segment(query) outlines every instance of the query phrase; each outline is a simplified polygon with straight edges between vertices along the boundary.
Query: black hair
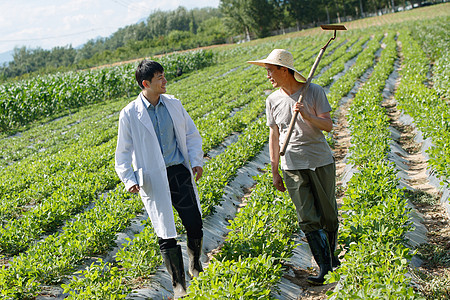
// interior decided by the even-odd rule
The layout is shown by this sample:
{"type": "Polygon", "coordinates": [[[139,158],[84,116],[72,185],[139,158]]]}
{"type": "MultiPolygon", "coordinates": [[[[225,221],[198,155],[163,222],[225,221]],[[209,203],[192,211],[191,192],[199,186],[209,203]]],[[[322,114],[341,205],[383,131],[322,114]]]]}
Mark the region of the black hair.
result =
{"type": "Polygon", "coordinates": [[[135,76],[137,82],[141,89],[144,89],[143,83],[142,85],[143,80],[147,80],[151,81],[154,76],[155,73],[163,73],[164,69],[162,65],[155,61],[149,60],[145,60],[144,58],[144,60],[140,62],[136,69],[135,76]]]}

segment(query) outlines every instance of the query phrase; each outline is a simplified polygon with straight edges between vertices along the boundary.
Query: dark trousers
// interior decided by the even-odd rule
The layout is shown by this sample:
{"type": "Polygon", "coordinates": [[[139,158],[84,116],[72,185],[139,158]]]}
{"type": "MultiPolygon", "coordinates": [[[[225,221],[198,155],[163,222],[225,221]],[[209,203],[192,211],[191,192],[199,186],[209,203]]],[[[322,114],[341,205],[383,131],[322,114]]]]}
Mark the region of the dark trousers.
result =
{"type": "Polygon", "coordinates": [[[329,232],[333,232],[338,229],[338,212],[335,194],[335,178],[336,170],[335,163],[320,167],[313,171],[308,169],[302,170],[283,170],[286,187],[295,205],[301,230],[305,233],[313,232],[320,229],[324,229],[329,232]]]}
{"type": "MultiPolygon", "coordinates": [[[[183,225],[186,230],[188,238],[199,239],[203,237],[202,225],[202,218],[196,199],[191,179],[191,175],[188,169],[183,164],[167,167],[167,172],[170,189],[172,204],[178,213],[183,225]]],[[[177,243],[175,238],[167,239],[159,238],[159,244],[161,250],[167,249],[175,247],[177,243]]]]}

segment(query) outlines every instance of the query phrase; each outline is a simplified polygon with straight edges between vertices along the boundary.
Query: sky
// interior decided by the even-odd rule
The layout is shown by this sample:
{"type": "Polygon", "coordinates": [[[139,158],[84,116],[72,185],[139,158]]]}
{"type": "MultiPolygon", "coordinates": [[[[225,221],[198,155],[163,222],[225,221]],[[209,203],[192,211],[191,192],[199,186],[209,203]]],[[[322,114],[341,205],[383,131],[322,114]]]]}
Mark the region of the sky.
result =
{"type": "Polygon", "coordinates": [[[218,7],[220,0],[86,0],[0,0],[0,53],[6,52],[22,46],[34,49],[38,47],[45,49],[50,49],[54,47],[71,45],[77,47],[94,38],[109,36],[120,28],[136,23],[140,20],[145,19],[152,13],[158,10],[165,11],[174,10],[181,5],[189,10],[194,8],[211,7],[218,7]]]}

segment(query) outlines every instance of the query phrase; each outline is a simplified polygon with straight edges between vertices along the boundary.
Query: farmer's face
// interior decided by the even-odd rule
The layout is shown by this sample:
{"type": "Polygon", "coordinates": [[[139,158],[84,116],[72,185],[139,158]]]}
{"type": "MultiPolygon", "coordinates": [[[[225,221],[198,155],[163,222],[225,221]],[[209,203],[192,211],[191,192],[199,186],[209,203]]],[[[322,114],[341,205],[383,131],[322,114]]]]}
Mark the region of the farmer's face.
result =
{"type": "Polygon", "coordinates": [[[267,73],[267,77],[271,83],[274,88],[279,87],[282,85],[284,77],[286,71],[284,67],[279,67],[275,65],[270,64],[266,64],[265,66],[267,73]]]}

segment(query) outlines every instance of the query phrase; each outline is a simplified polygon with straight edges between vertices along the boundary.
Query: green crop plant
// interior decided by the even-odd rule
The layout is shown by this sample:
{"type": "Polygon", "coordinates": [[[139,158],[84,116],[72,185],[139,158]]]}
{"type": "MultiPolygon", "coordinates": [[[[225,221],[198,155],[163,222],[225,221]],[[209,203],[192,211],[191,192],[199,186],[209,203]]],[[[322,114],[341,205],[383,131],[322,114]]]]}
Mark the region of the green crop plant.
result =
{"type": "Polygon", "coordinates": [[[275,264],[272,257],[263,255],[263,256],[243,258],[239,257],[236,261],[227,260],[211,262],[205,271],[202,276],[193,280],[189,288],[189,295],[184,299],[200,299],[204,300],[213,299],[262,299],[275,299],[270,295],[272,286],[278,281],[282,274],[281,265],[275,264]]]}
{"type": "MultiPolygon", "coordinates": [[[[0,86],[0,131],[8,131],[46,117],[63,113],[68,110],[126,95],[127,96],[138,92],[138,87],[132,79],[135,66],[134,62],[113,67],[43,76],[38,76],[30,80],[23,80],[16,83],[7,83],[0,86]]],[[[167,79],[175,78],[178,67],[182,69],[184,73],[200,69],[215,63],[213,52],[200,50],[171,55],[158,59],[166,68],[167,79]]]]}
{"type": "Polygon", "coordinates": [[[381,53],[380,59],[375,66],[370,78],[358,92],[351,104],[349,120],[352,139],[352,152],[350,160],[358,170],[349,181],[342,208],[342,223],[339,239],[345,249],[345,260],[339,269],[327,276],[329,282],[339,281],[339,288],[327,293],[335,299],[421,299],[410,284],[411,280],[406,274],[408,265],[413,253],[404,245],[406,232],[410,230],[409,211],[402,190],[398,189],[398,180],[394,166],[386,160],[389,140],[388,123],[380,103],[383,99],[381,94],[385,81],[391,72],[396,55],[394,33],[389,31],[385,48],[381,53]]]}
{"type": "Polygon", "coordinates": [[[65,299],[92,300],[111,299],[109,300],[125,299],[127,295],[131,292],[130,288],[125,287],[121,282],[125,279],[119,276],[119,272],[117,267],[112,267],[99,259],[98,262],[92,264],[83,271],[80,271],[76,273],[82,275],[79,277],[74,277],[70,284],[63,284],[62,287],[65,293],[69,293],[69,296],[65,299]]]}
{"type": "MultiPolygon", "coordinates": [[[[79,265],[103,255],[115,245],[116,234],[124,230],[143,208],[142,201],[123,192],[115,175],[113,154],[116,141],[118,112],[139,93],[130,73],[135,65],[125,65],[117,68],[57,75],[76,82],[73,89],[65,88],[60,77],[38,77],[35,81],[41,83],[35,89],[43,98],[25,99],[20,93],[35,86],[23,81],[20,87],[1,85],[2,94],[18,90],[8,101],[0,102],[0,109],[8,108],[8,113],[0,122],[4,129],[14,128],[18,134],[9,136],[13,131],[4,132],[0,138],[0,194],[2,201],[0,219],[3,229],[0,240],[7,264],[0,271],[1,296],[6,299],[34,298],[43,291],[42,284],[58,284],[74,274],[79,265]],[[32,107],[31,111],[21,113],[24,104],[32,107]]],[[[330,46],[319,67],[324,70],[314,81],[330,87],[329,98],[335,113],[340,99],[348,94],[359,80],[367,81],[354,99],[350,114],[353,147],[350,160],[359,170],[351,181],[344,200],[340,243],[347,249],[344,265],[329,278],[341,282],[342,288],[334,293],[336,299],[367,298],[417,298],[405,274],[411,254],[403,245],[404,235],[410,228],[403,192],[396,188],[398,181],[393,166],[385,162],[389,146],[388,122],[380,105],[382,90],[397,58],[396,31],[405,58],[402,79],[421,72],[433,71],[435,96],[442,100],[445,93],[447,64],[445,59],[437,59],[433,69],[429,68],[430,60],[419,52],[416,61],[410,59],[416,51],[401,27],[375,27],[367,30],[352,30],[342,34],[330,46]],[[344,76],[334,83],[332,78],[344,71],[344,76]],[[371,71],[369,80],[360,78],[371,71]],[[356,62],[347,70],[349,59],[356,62]]],[[[322,44],[330,37],[324,34],[230,46],[208,52],[174,56],[172,61],[166,63],[166,73],[169,77],[168,92],[180,99],[198,127],[204,140],[203,148],[206,154],[232,134],[239,137],[220,154],[206,161],[204,175],[198,183],[204,217],[211,215],[222,200],[226,186],[236,175],[239,169],[260,152],[267,142],[268,130],[264,123],[264,100],[271,89],[263,69],[247,65],[245,61],[264,58],[274,48],[289,48],[296,60],[296,68],[306,74],[322,44]],[[181,64],[185,75],[170,78],[181,64]],[[190,73],[187,68],[198,68],[190,73]]],[[[292,233],[298,231],[294,208],[287,195],[273,190],[270,171],[259,177],[251,195],[229,226],[230,232],[222,248],[202,275],[191,283],[190,299],[271,299],[282,274],[283,262],[289,259],[293,249],[292,233]]],[[[136,278],[149,279],[161,262],[157,241],[151,226],[146,226],[144,230],[125,242],[111,262],[98,261],[80,272],[64,287],[72,299],[124,299],[136,278]]],[[[443,34],[431,21],[414,27],[418,45],[430,45],[426,53],[433,57],[444,57],[445,53],[433,54],[432,36],[443,34]]],[[[445,136],[446,116],[444,109],[443,117],[434,131],[434,135],[445,136]]],[[[435,114],[435,107],[428,105],[425,109],[435,114]]],[[[182,232],[182,225],[177,218],[177,231],[182,232]]],[[[445,37],[435,42],[446,46],[445,37]]],[[[429,95],[419,90],[420,97],[429,95]]],[[[417,91],[413,89],[407,93],[414,95],[417,91]]]]}
{"type": "Polygon", "coordinates": [[[450,176],[450,151],[448,146],[450,142],[450,110],[447,101],[439,96],[436,90],[431,89],[426,86],[428,69],[430,63],[429,59],[416,41],[411,36],[408,30],[404,29],[400,34],[399,39],[402,45],[402,51],[404,58],[402,71],[401,72],[402,78],[395,97],[399,103],[399,107],[406,113],[413,117],[416,125],[423,133],[425,138],[431,138],[433,145],[427,151],[430,157],[428,161],[431,165],[438,175],[442,177],[442,182],[448,185],[450,176]]]}

